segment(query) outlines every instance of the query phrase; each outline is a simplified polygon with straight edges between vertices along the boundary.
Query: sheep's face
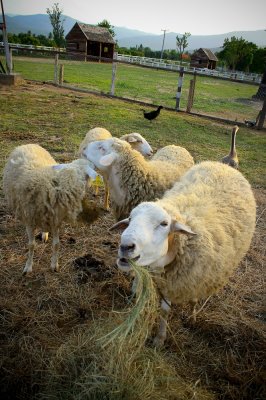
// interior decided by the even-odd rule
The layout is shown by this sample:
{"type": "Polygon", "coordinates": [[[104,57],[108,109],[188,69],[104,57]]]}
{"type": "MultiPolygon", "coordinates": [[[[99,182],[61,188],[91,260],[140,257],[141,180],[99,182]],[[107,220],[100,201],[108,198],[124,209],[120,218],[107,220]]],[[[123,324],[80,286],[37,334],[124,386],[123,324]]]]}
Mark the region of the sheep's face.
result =
{"type": "Polygon", "coordinates": [[[138,133],[131,133],[130,135],[129,133],[125,139],[131,146],[133,149],[138,151],[145,157],[151,157],[153,153],[153,151],[151,147],[147,141],[138,133]]]}
{"type": "Polygon", "coordinates": [[[86,147],[83,151],[83,155],[97,167],[101,171],[107,171],[113,163],[114,163],[118,156],[117,149],[119,146],[123,146],[123,142],[116,138],[113,138],[101,141],[96,141],[89,144],[86,147]]]}
{"type": "Polygon", "coordinates": [[[177,232],[195,235],[189,227],[174,220],[171,217],[162,207],[153,202],[144,202],[137,206],[131,213],[129,218],[115,224],[111,229],[120,228],[126,228],[121,236],[121,241],[118,253],[117,266],[124,271],[128,271],[131,269],[129,261],[133,261],[142,266],[148,266],[153,270],[160,269],[171,262],[175,255],[169,252],[169,236],[171,232],[179,231],[177,232]]]}
{"type": "Polygon", "coordinates": [[[96,179],[97,175],[98,175],[96,171],[92,168],[93,165],[88,161],[82,159],[78,159],[71,162],[72,163],[57,164],[52,166],[53,169],[59,171],[67,169],[74,169],[81,173],[82,173],[88,178],[92,179],[92,180],[96,179]]]}

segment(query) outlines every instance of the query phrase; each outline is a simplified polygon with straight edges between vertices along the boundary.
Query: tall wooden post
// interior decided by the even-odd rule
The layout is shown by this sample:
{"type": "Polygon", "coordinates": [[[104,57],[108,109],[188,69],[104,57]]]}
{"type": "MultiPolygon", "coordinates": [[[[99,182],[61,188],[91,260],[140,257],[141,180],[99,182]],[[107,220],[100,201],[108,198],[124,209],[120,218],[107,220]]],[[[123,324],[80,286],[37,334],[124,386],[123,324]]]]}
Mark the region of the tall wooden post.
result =
{"type": "Polygon", "coordinates": [[[261,110],[259,118],[258,125],[257,129],[259,130],[263,129],[263,127],[266,115],[266,99],[265,97],[263,104],[262,110],[261,110]]]}
{"type": "Polygon", "coordinates": [[[194,75],[193,79],[190,80],[190,85],[188,99],[187,106],[187,110],[186,110],[188,113],[191,112],[192,106],[193,106],[195,90],[196,78],[196,73],[194,73],[194,75]]]}
{"type": "Polygon", "coordinates": [[[178,82],[178,86],[176,96],[176,111],[179,111],[180,109],[180,101],[182,89],[183,82],[184,68],[185,67],[180,67],[179,77],[178,82]]]}
{"type": "Polygon", "coordinates": [[[3,21],[4,22],[0,23],[0,29],[2,30],[3,34],[3,39],[5,50],[6,62],[7,68],[7,72],[8,74],[12,73],[12,63],[11,59],[9,46],[8,41],[8,37],[6,28],[6,24],[4,11],[3,4],[2,0],[0,0],[1,4],[2,15],[3,21]]]}
{"type": "Polygon", "coordinates": [[[111,84],[110,95],[114,95],[115,89],[115,83],[117,68],[117,63],[115,62],[113,62],[112,67],[112,80],[111,84]]]}
{"type": "Polygon", "coordinates": [[[55,55],[54,73],[54,84],[57,84],[58,82],[58,64],[59,56],[57,52],[55,55]]]}
{"type": "Polygon", "coordinates": [[[62,85],[64,80],[64,65],[62,64],[60,64],[59,69],[59,85],[62,85]]]}

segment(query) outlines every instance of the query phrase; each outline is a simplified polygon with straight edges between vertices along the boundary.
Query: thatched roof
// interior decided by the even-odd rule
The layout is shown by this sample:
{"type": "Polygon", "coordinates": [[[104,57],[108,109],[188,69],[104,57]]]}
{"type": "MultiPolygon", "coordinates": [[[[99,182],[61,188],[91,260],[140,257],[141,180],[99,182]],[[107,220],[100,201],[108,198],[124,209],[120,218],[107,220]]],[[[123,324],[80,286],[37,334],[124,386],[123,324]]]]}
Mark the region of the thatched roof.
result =
{"type": "Polygon", "coordinates": [[[218,59],[210,49],[202,48],[203,52],[205,53],[209,60],[214,61],[218,61],[218,59]]]}
{"type": "Polygon", "coordinates": [[[77,23],[80,28],[88,40],[104,43],[110,43],[115,44],[115,42],[112,36],[108,30],[109,29],[97,26],[89,25],[90,24],[77,23]]]}

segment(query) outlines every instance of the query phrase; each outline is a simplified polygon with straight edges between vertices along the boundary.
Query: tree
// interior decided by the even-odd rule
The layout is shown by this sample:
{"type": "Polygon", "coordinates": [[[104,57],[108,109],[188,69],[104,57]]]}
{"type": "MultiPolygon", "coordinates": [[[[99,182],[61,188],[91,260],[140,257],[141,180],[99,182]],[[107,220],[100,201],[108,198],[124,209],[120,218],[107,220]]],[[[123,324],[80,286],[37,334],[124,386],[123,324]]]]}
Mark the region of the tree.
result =
{"type": "Polygon", "coordinates": [[[249,68],[253,61],[254,55],[258,48],[254,43],[246,41],[242,37],[238,38],[232,36],[229,41],[228,37],[224,40],[223,49],[222,51],[218,53],[218,58],[226,62],[228,68],[235,70],[249,71],[249,68]]]}
{"type": "Polygon", "coordinates": [[[176,39],[176,43],[179,54],[180,61],[180,65],[182,65],[182,57],[185,50],[188,46],[188,38],[192,35],[188,32],[186,32],[183,34],[184,35],[179,37],[177,34],[176,39]]]}
{"type": "Polygon", "coordinates": [[[63,20],[61,19],[63,10],[60,10],[59,7],[58,3],[54,3],[54,4],[51,9],[47,8],[47,13],[49,16],[50,20],[53,30],[53,38],[55,42],[58,47],[62,47],[65,45],[64,32],[64,26],[63,28],[64,18],[63,20]]]}
{"type": "Polygon", "coordinates": [[[98,23],[97,25],[101,27],[107,28],[110,33],[113,36],[111,37],[115,37],[114,25],[113,27],[110,23],[110,22],[105,19],[104,20],[98,23]]]}

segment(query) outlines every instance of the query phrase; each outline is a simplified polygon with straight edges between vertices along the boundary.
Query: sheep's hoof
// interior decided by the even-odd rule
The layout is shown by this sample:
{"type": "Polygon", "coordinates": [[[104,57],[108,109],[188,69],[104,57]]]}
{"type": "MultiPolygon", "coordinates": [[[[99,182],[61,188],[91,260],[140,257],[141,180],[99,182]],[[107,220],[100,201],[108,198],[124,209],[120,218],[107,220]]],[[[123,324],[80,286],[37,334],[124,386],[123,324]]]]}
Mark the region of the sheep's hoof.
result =
{"type": "Polygon", "coordinates": [[[26,267],[23,269],[22,276],[26,276],[29,275],[32,271],[32,269],[29,269],[26,267]]]}
{"type": "Polygon", "coordinates": [[[54,272],[59,272],[59,265],[57,264],[55,265],[51,265],[51,270],[54,272]]]}
{"type": "Polygon", "coordinates": [[[48,240],[49,232],[42,232],[42,242],[46,243],[48,240]]]}
{"type": "Polygon", "coordinates": [[[166,338],[158,335],[153,339],[153,347],[158,348],[160,348],[164,346],[164,343],[166,338]]]}

